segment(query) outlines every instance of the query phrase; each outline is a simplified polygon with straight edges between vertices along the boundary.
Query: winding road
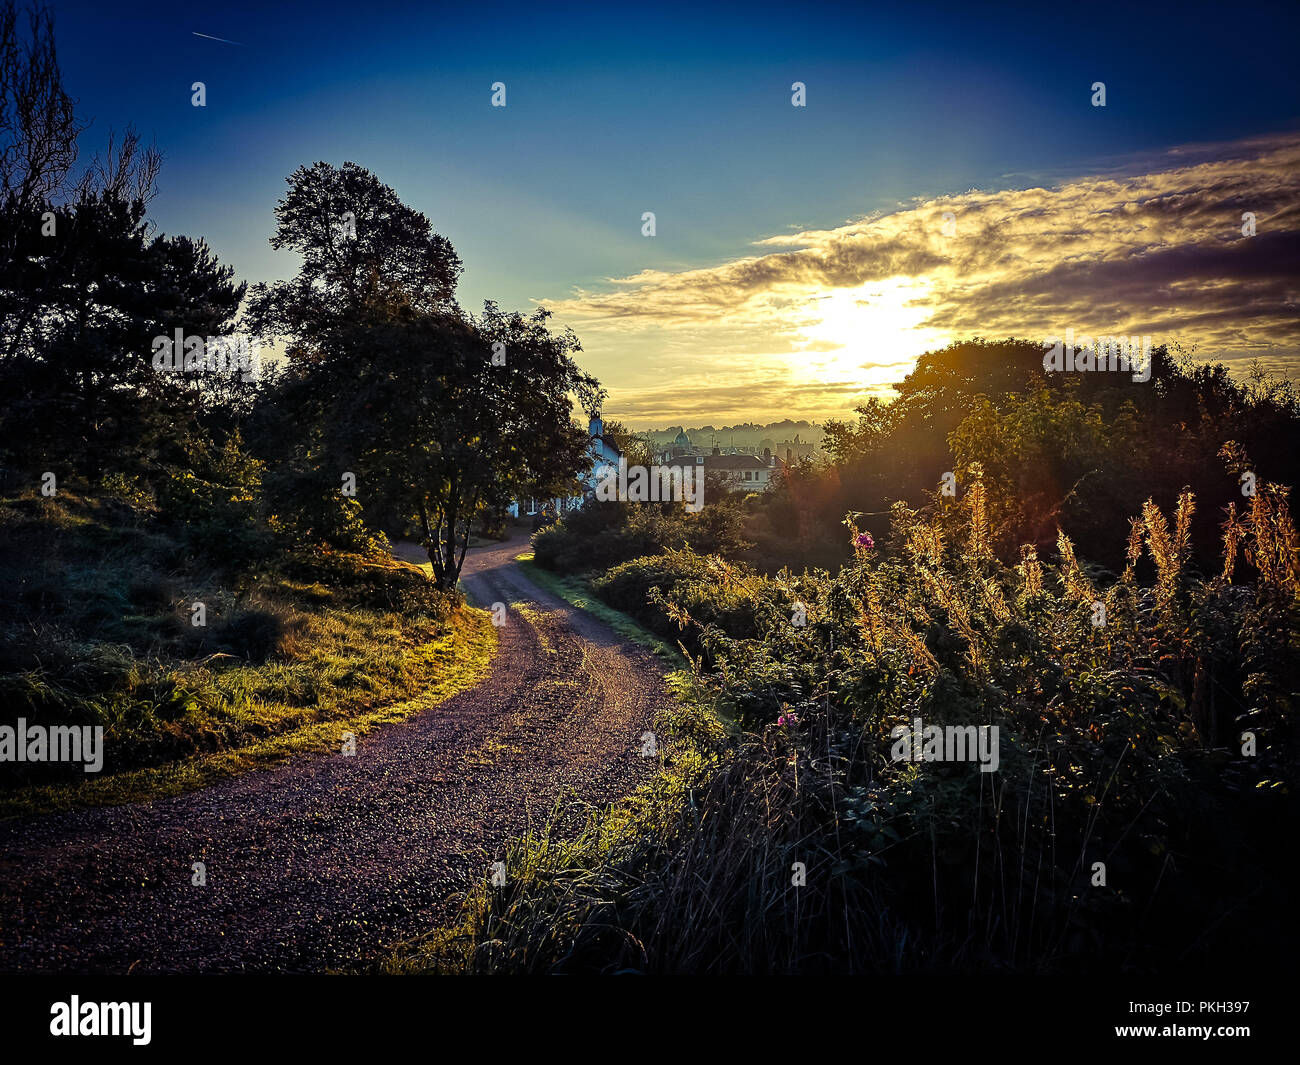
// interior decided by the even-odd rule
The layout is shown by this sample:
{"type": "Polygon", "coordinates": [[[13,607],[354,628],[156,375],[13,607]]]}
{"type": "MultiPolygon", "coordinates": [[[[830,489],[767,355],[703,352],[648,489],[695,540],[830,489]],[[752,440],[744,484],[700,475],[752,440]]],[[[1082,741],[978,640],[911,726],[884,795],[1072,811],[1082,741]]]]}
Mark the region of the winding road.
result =
{"type": "Polygon", "coordinates": [[[468,552],[462,582],[478,606],[502,602],[510,606],[490,676],[483,683],[401,723],[388,725],[358,740],[356,755],[304,755],[276,769],[253,772],[182,796],[119,807],[87,809],[0,824],[0,972],[310,972],[367,965],[395,942],[425,933],[448,915],[449,900],[487,872],[506,839],[546,819],[559,801],[574,824],[589,804],[606,803],[628,792],[650,772],[638,740],[666,699],[662,664],[648,652],[624,642],[601,623],[531,583],[513,559],[528,545],[526,535],[468,552]],[[192,862],[206,864],[207,886],[192,885],[192,862]]]}

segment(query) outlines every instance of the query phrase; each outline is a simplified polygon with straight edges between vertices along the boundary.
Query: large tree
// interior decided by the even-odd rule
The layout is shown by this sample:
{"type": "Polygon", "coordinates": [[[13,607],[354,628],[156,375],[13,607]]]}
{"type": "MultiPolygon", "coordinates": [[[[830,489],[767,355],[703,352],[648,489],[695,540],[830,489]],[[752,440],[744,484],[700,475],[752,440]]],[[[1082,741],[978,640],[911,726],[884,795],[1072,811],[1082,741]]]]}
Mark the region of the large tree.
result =
{"type": "Polygon", "coordinates": [[[302,266],[293,280],[253,286],[251,318],[266,333],[294,337],[307,350],[322,346],[333,332],[370,315],[384,314],[396,306],[406,306],[419,313],[435,313],[455,308],[454,291],[462,266],[449,241],[433,231],[429,218],[402,203],[394,191],[368,170],[348,161],[341,168],[319,161],[311,167],[301,166],[288,178],[289,190],[276,207],[277,227],[269,243],[277,250],[292,249],[302,257],[302,266]]]}
{"type": "Polygon", "coordinates": [[[49,13],[35,8],[24,21],[11,3],[0,6],[0,388],[6,399],[0,414],[0,462],[25,468],[64,468],[92,477],[108,467],[183,462],[195,424],[208,403],[204,383],[194,375],[157,374],[152,365],[153,338],[182,329],[186,335],[221,335],[232,321],[245,292],[201,241],[152,234],[145,212],[154,191],[160,156],[129,130],[121,140],[110,136],[107,152],[74,172],[78,137],[84,127],[62,85],[49,13]]]}
{"type": "Polygon", "coordinates": [[[0,357],[0,374],[11,399],[4,421],[4,439],[14,456],[76,462],[88,476],[100,472],[106,463],[152,462],[165,457],[166,441],[179,442],[204,407],[204,383],[197,374],[159,374],[152,365],[153,338],[182,333],[204,337],[222,334],[237,312],[245,288],[233,281],[231,268],[220,265],[203,242],[182,237],[147,236],[143,205],[98,194],[49,211],[56,236],[42,236],[39,219],[28,219],[17,242],[23,266],[0,279],[3,295],[33,306],[26,339],[0,357]]]}
{"type": "Polygon", "coordinates": [[[263,441],[298,478],[298,497],[314,499],[352,487],[370,513],[397,513],[417,521],[439,587],[454,587],[462,566],[470,521],[482,511],[501,506],[525,485],[544,491],[568,491],[585,464],[586,433],[571,420],[574,400],[589,414],[601,401],[599,386],[572,359],[579,346],[572,333],[552,333],[544,310],[527,316],[502,312],[490,302],[479,316],[463,313],[453,300],[461,262],[425,216],[403,205],[392,190],[354,163],[337,168],[320,163],[292,174],[289,192],[278,207],[274,246],[292,248],[304,257],[298,277],[257,288],[251,316],[261,331],[288,337],[288,365],[263,412],[263,441]]]}
{"type": "Polygon", "coordinates": [[[77,139],[84,126],[75,114],[75,103],[62,86],[51,16],[47,9],[31,8],[23,19],[13,2],[0,3],[0,199],[26,209],[53,198],[65,185],[77,155],[77,139]]]}

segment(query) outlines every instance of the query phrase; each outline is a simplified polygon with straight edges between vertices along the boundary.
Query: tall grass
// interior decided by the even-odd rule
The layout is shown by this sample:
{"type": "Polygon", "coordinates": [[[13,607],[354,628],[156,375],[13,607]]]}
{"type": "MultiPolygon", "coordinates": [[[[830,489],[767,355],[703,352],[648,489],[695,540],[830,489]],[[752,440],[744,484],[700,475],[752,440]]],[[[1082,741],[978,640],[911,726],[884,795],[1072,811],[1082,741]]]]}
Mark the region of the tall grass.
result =
{"type": "Polygon", "coordinates": [[[335,741],[342,723],[361,731],[395,707],[467,687],[485,675],[495,636],[485,620],[433,586],[418,569],[395,562],[321,551],[265,554],[221,569],[111,497],[62,491],[55,501],[30,497],[0,501],[0,580],[11,592],[0,605],[0,695],[7,723],[98,725],[105,729],[105,769],[92,780],[74,765],[7,762],[0,766],[0,812],[31,812],[83,801],[126,801],[193,785],[303,746],[335,741]],[[206,625],[193,625],[195,603],[204,604],[206,625]]]}
{"type": "Polygon", "coordinates": [[[543,829],[514,845],[507,886],[474,891],[458,919],[423,943],[403,948],[389,968],[495,972],[892,973],[908,971],[1135,972],[1247,962],[1288,949],[1289,847],[1295,820],[1296,734],[1291,691],[1300,645],[1295,539],[1284,488],[1266,484],[1245,515],[1228,515],[1228,554],[1223,572],[1207,578],[1190,570],[1191,493],[1182,493],[1170,519],[1150,500],[1131,525],[1126,569],[1117,576],[1082,562],[1065,535],[1051,564],[1026,547],[1016,567],[1002,566],[989,548],[980,492],[926,515],[899,504],[894,510],[888,555],[862,548],[839,574],[761,578],[704,558],[659,556],[624,564],[595,586],[613,601],[643,594],[691,655],[677,714],[696,723],[724,714],[745,726],[738,735],[663,725],[676,737],[656,782],[630,802],[598,814],[578,840],[559,841],[543,829]],[[895,761],[890,730],[917,717],[928,724],[997,726],[1002,763],[994,774],[969,763],[895,761]],[[796,599],[807,607],[807,625],[792,625],[788,608],[796,599]]]}

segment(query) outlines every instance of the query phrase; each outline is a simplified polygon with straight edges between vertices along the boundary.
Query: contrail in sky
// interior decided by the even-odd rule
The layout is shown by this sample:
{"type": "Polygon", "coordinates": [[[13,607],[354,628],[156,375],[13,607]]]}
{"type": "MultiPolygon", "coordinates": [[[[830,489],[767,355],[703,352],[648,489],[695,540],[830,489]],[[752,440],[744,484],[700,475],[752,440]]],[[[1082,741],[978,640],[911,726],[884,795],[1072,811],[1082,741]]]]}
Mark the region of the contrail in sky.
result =
{"type": "Polygon", "coordinates": [[[208,39],[239,46],[246,46],[240,42],[235,42],[222,38],[200,33],[196,31],[192,31],[193,35],[208,39]]]}

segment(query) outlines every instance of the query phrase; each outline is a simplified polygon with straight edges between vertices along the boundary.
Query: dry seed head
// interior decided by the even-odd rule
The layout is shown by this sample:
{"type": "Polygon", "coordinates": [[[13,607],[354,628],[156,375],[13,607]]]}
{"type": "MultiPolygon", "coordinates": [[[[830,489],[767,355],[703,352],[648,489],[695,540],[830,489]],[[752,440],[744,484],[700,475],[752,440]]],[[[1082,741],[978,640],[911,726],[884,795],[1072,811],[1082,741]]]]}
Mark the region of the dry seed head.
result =
{"type": "Polygon", "coordinates": [[[1021,552],[1022,563],[1018,568],[1022,579],[1022,595],[1029,596],[1039,594],[1042,590],[1042,568],[1037,556],[1036,549],[1031,545],[1022,545],[1021,552]]]}

